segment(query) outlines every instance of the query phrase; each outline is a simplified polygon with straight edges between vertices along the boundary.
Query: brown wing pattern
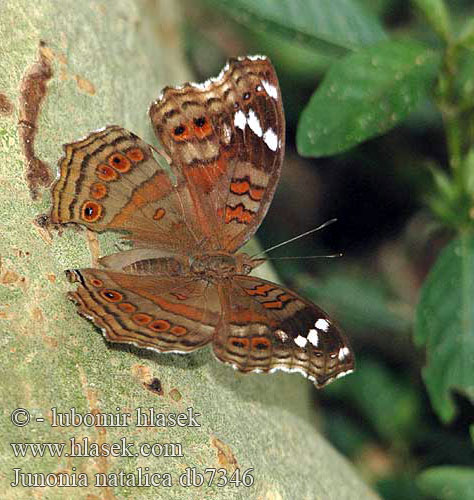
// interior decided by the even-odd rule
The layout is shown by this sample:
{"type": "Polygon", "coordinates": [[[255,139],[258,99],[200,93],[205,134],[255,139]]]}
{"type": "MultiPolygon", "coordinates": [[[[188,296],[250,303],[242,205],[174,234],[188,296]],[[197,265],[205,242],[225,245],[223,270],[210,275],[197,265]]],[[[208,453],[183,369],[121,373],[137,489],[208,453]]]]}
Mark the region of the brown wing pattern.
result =
{"type": "Polygon", "coordinates": [[[82,269],[68,272],[69,280],[78,283],[78,289],[70,294],[70,298],[76,303],[79,313],[94,322],[103,332],[108,341],[122,343],[126,343],[163,352],[187,352],[200,348],[211,341],[218,319],[220,310],[215,288],[202,281],[185,278],[163,278],[154,276],[136,275],[93,269],[82,269]]]}
{"type": "Polygon", "coordinates": [[[220,293],[224,311],[216,331],[216,335],[213,346],[216,357],[223,362],[231,364],[241,371],[246,372],[256,371],[267,372],[278,370],[301,373],[311,379],[317,387],[322,387],[332,380],[354,370],[354,356],[348,341],[334,324],[322,310],[289,290],[273,283],[249,276],[236,276],[232,281],[232,286],[221,288],[220,293]]]}
{"type": "Polygon", "coordinates": [[[173,251],[185,248],[196,248],[203,237],[193,217],[188,216],[183,207],[190,204],[188,191],[181,185],[175,187],[171,182],[165,170],[161,168],[153,156],[150,146],[132,133],[117,126],[110,126],[102,130],[94,132],[84,139],[64,146],[65,155],[60,161],[60,170],[59,177],[52,189],[53,206],[51,213],[51,222],[63,224],[73,222],[98,232],[108,229],[118,230],[127,232],[126,237],[143,242],[153,242],[156,247],[173,251]]]}
{"type": "Polygon", "coordinates": [[[231,59],[219,76],[203,83],[165,89],[162,96],[150,108],[151,123],[165,151],[155,154],[151,147],[134,134],[118,126],[109,126],[81,140],[64,146],[65,154],[61,160],[59,177],[52,188],[51,222],[57,224],[77,223],[98,232],[110,229],[124,232],[135,244],[133,249],[101,258],[99,264],[107,269],[84,269],[68,271],[68,278],[79,286],[70,295],[80,314],[93,321],[111,342],[126,343],[163,352],[190,352],[212,342],[215,357],[243,372],[297,371],[308,377],[319,387],[354,369],[354,356],[348,341],[322,310],[285,288],[261,279],[233,274],[239,260],[231,255],[254,234],[268,210],[279,178],[284,152],[285,124],[280,90],[274,68],[264,56],[231,59]],[[162,162],[169,163],[177,182],[171,180],[162,162]]]}
{"type": "Polygon", "coordinates": [[[164,89],[163,94],[150,108],[150,115],[155,131],[165,150],[172,160],[172,167],[187,180],[197,217],[206,235],[206,250],[224,250],[233,252],[245,243],[255,232],[266,214],[278,181],[284,153],[285,125],[281,96],[276,73],[268,59],[258,56],[251,58],[232,59],[217,78],[212,78],[202,84],[187,84],[181,87],[164,89]]]}

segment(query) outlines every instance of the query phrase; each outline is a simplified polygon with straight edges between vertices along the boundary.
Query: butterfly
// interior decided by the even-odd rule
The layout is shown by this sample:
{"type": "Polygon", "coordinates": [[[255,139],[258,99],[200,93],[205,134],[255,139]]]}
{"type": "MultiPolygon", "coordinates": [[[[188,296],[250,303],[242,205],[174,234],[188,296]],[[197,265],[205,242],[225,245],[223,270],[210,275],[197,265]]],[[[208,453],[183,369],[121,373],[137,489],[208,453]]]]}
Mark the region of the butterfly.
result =
{"type": "Polygon", "coordinates": [[[348,341],[331,319],[320,308],[284,287],[250,275],[251,271],[264,261],[236,251],[253,236],[266,214],[276,189],[284,157],[285,121],[278,79],[270,61],[265,56],[248,56],[231,59],[218,76],[200,84],[188,83],[179,87],[167,87],[149,109],[149,116],[162,149],[153,148],[133,133],[118,126],[107,126],[76,142],[64,145],[64,154],[59,163],[59,176],[52,188],[51,222],[58,225],[75,223],[97,232],[112,230],[122,232],[133,248],[100,258],[100,268],[67,270],[68,279],[79,286],[70,295],[80,313],[100,328],[108,341],[132,344],[157,351],[186,353],[210,344],[217,359],[243,372],[271,372],[278,370],[302,373],[320,387],[354,369],[354,355],[348,341]]]}

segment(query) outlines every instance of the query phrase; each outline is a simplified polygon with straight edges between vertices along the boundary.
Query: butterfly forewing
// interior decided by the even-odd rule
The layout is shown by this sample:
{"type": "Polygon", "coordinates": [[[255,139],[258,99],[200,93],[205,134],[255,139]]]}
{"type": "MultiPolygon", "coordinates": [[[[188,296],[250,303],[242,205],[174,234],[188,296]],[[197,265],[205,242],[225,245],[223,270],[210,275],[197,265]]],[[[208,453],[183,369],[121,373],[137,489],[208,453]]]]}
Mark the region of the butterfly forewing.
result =
{"type": "Polygon", "coordinates": [[[182,87],[165,89],[162,97],[150,107],[150,116],[155,130],[165,150],[172,160],[172,167],[186,179],[191,191],[196,215],[208,235],[205,250],[222,250],[233,252],[239,248],[254,234],[264,217],[271,201],[279,178],[284,152],[285,125],[281,95],[275,71],[268,59],[260,57],[231,60],[219,76],[199,85],[187,84],[182,87]]]}
{"type": "Polygon", "coordinates": [[[220,314],[220,310],[215,289],[203,281],[186,278],[170,278],[130,274],[94,269],[82,269],[69,272],[69,280],[80,283],[77,290],[71,294],[71,298],[77,305],[80,314],[90,319],[102,330],[109,341],[121,343],[128,343],[162,352],[187,352],[200,348],[211,341],[220,314]]]}

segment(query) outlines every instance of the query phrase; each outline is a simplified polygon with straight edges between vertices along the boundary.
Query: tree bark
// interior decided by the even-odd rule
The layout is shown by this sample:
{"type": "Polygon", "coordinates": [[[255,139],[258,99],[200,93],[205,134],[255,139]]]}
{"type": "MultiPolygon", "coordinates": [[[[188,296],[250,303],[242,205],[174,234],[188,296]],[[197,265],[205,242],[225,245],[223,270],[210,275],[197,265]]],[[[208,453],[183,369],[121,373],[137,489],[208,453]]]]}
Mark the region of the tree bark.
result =
{"type": "MultiPolygon", "coordinates": [[[[214,360],[208,348],[189,355],[161,354],[108,344],[91,324],[78,316],[65,294],[72,288],[64,276],[63,270],[91,265],[86,232],[66,229],[61,236],[42,226],[38,214],[49,212],[48,168],[54,179],[62,144],[73,141],[107,124],[119,124],[154,143],[146,111],[163,86],[185,82],[189,76],[179,44],[179,11],[174,0],[151,1],[123,0],[108,2],[60,0],[8,0],[0,5],[0,225],[0,337],[2,417],[1,424],[0,497],[5,498],[178,498],[342,499],[377,498],[344,460],[315,429],[317,416],[310,397],[313,386],[299,375],[241,375],[214,360]],[[86,436],[90,443],[135,443],[134,454],[140,443],[181,443],[183,456],[81,457],[63,456],[15,457],[11,443],[67,443],[73,438],[80,442],[86,436]],[[177,481],[186,468],[227,468],[230,475],[237,465],[242,472],[253,467],[254,485],[217,487],[218,473],[212,485],[185,489],[177,481]],[[87,474],[89,486],[73,488],[12,487],[16,467],[24,473],[87,474]],[[171,474],[173,487],[94,486],[96,473],[138,472],[171,474]],[[54,412],[70,413],[72,407],[79,414],[131,413],[127,427],[52,426],[54,412]],[[200,427],[136,427],[136,408],[152,408],[158,413],[187,413],[190,407],[200,427]],[[25,426],[15,426],[10,416],[17,407],[29,411],[31,421],[25,426]]],[[[116,236],[100,236],[101,254],[112,253],[116,236]]]]}

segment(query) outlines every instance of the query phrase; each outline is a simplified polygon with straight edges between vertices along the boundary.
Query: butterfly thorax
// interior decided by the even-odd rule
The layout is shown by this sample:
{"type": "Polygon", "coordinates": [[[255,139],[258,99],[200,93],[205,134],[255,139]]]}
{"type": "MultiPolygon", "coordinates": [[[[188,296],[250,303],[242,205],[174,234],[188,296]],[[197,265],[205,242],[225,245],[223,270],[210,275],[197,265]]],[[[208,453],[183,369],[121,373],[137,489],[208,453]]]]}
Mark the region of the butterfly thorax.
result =
{"type": "Polygon", "coordinates": [[[208,254],[198,255],[191,258],[190,267],[190,273],[211,281],[218,281],[222,279],[230,278],[237,274],[249,274],[253,268],[252,262],[249,256],[243,253],[238,254],[218,253],[213,254],[208,254]]]}

